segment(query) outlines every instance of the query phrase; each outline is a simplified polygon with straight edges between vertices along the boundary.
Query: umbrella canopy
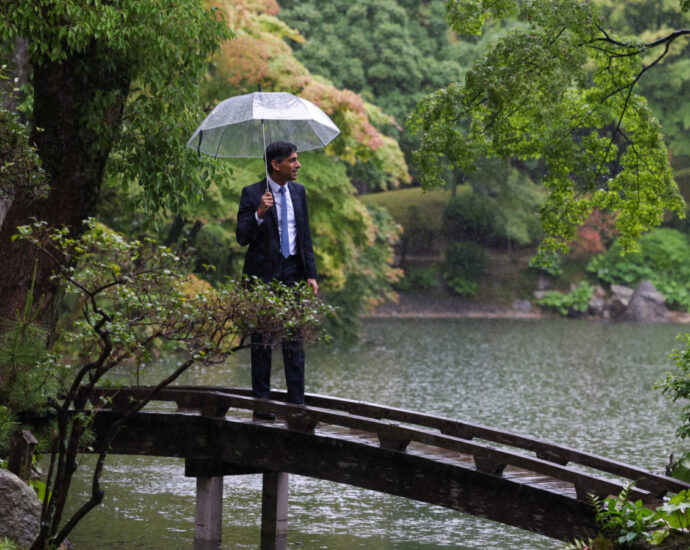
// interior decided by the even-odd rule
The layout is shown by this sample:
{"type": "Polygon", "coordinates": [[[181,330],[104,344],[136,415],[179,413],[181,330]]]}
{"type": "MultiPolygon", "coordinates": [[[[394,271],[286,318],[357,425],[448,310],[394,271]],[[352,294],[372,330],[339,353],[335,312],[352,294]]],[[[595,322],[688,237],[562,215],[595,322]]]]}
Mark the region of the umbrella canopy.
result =
{"type": "Polygon", "coordinates": [[[188,147],[215,157],[263,158],[266,144],[278,141],[290,142],[296,146],[298,151],[305,151],[325,146],[341,132],[321,109],[309,101],[285,92],[255,92],[230,98],[218,104],[208,116],[203,120],[187,143],[188,147]]]}

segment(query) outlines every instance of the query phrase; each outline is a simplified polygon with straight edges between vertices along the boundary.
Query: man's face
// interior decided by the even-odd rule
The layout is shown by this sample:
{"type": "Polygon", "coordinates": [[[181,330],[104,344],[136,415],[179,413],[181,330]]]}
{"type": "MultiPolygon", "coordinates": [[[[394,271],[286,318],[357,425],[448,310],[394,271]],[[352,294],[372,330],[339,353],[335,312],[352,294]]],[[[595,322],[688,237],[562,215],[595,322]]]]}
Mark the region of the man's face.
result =
{"type": "Polygon", "coordinates": [[[292,154],[280,161],[274,160],[271,163],[274,170],[274,174],[276,178],[285,181],[291,181],[296,179],[298,171],[301,165],[299,162],[297,152],[293,152],[292,154]]]}

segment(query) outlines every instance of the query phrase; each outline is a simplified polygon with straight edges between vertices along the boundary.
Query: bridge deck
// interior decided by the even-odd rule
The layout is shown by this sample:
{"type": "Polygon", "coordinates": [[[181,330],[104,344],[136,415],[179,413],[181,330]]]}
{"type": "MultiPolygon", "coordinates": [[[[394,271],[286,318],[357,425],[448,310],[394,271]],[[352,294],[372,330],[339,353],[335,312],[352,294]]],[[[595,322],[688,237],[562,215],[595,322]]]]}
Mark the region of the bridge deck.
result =
{"type": "MultiPolygon", "coordinates": [[[[562,539],[591,535],[595,530],[594,511],[586,495],[610,496],[619,493],[628,481],[636,482],[630,495],[655,505],[664,494],[687,488],[687,484],[636,467],[552,443],[475,424],[378,405],[309,394],[304,408],[284,402],[284,392],[274,392],[271,401],[253,399],[247,389],[227,388],[169,387],[158,392],[152,400],[174,403],[177,408],[159,408],[139,413],[128,422],[126,432],[114,441],[112,452],[181,456],[187,459],[187,474],[200,476],[255,472],[287,472],[340,482],[445,506],[562,539]],[[276,421],[255,421],[250,414],[254,409],[276,413],[276,421]]],[[[151,387],[101,390],[111,405],[97,413],[96,432],[104,433],[121,412],[131,406],[132,399],[150,398],[151,387]]]]}
{"type": "MultiPolygon", "coordinates": [[[[566,482],[554,477],[545,475],[539,475],[529,470],[513,466],[506,466],[502,473],[504,478],[540,489],[552,491],[573,499],[578,497],[573,483],[566,482]]],[[[404,452],[432,461],[469,469],[477,469],[473,455],[412,441],[408,445],[404,452]]],[[[320,424],[314,428],[315,435],[337,438],[376,448],[380,446],[378,435],[367,431],[334,425],[320,424]]],[[[275,421],[261,421],[253,420],[250,415],[230,411],[225,417],[227,421],[244,422],[257,422],[279,429],[290,429],[287,418],[278,416],[275,421]]]]}

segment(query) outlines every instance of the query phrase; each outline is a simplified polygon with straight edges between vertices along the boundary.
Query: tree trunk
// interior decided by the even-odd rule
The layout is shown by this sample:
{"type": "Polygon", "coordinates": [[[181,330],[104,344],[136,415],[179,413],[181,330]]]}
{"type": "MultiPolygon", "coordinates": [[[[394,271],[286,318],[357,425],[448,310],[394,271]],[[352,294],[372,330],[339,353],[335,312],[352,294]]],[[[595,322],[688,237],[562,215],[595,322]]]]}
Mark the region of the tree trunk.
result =
{"type": "MultiPolygon", "coordinates": [[[[33,216],[54,226],[66,226],[76,235],[82,231],[82,220],[95,214],[96,205],[108,155],[116,138],[129,85],[126,71],[112,70],[94,45],[90,52],[59,62],[49,62],[34,66],[34,130],[32,137],[41,158],[51,189],[47,199],[32,202],[21,196],[13,200],[0,231],[0,318],[15,318],[15,312],[23,306],[31,283],[34,263],[39,256],[35,248],[25,243],[10,241],[18,226],[30,223],[33,216]]],[[[50,264],[40,257],[35,289],[36,301],[41,309],[40,320],[50,328],[54,325],[53,313],[57,288],[50,280],[50,264]]]]}

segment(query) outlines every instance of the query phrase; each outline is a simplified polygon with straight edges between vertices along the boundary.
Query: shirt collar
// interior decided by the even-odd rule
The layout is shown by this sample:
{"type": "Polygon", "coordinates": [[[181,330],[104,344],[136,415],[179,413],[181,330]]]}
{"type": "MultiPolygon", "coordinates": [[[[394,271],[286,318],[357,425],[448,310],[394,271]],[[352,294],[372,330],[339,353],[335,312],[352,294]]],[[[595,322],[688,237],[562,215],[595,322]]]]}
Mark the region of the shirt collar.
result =
{"type": "MultiPolygon", "coordinates": [[[[281,186],[276,183],[271,177],[267,175],[267,179],[272,191],[274,194],[278,193],[281,186]]],[[[289,182],[286,182],[285,186],[287,192],[287,186],[289,182]]]]}

